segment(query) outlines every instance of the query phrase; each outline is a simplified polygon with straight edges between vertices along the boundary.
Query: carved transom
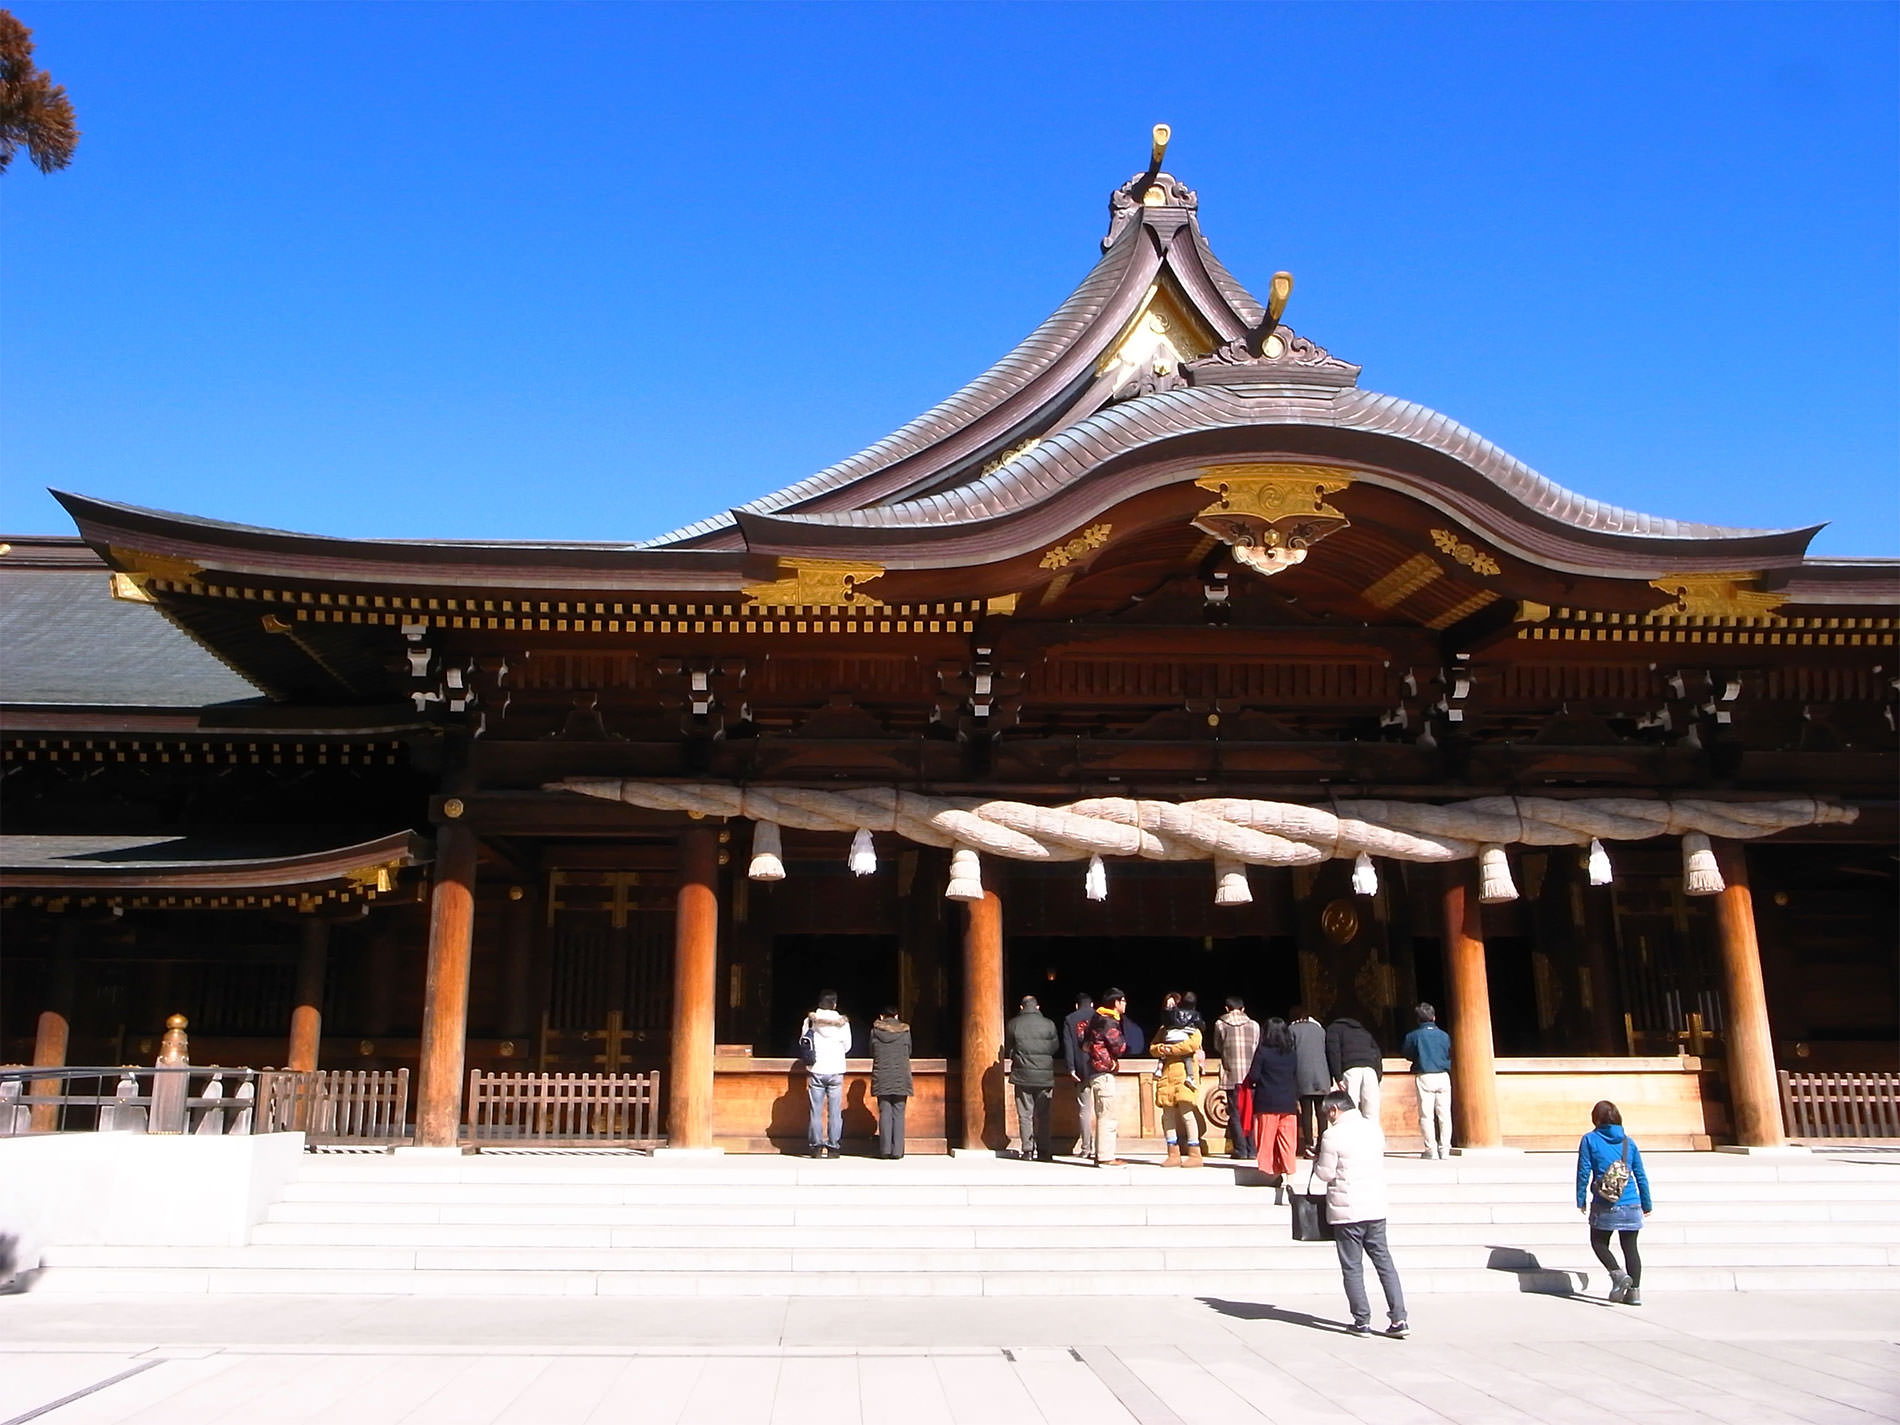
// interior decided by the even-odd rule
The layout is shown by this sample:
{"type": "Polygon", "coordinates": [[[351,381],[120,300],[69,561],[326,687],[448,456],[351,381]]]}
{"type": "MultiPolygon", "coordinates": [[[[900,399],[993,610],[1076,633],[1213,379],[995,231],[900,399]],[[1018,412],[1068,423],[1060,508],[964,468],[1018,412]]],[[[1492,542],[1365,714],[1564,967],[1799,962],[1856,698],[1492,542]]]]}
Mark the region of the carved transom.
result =
{"type": "Polygon", "coordinates": [[[1353,478],[1333,467],[1291,464],[1249,464],[1210,467],[1195,483],[1220,497],[1196,516],[1194,526],[1230,546],[1238,563],[1268,577],[1303,561],[1313,545],[1350,524],[1343,513],[1328,503],[1326,497],[1349,487],[1353,478]]]}

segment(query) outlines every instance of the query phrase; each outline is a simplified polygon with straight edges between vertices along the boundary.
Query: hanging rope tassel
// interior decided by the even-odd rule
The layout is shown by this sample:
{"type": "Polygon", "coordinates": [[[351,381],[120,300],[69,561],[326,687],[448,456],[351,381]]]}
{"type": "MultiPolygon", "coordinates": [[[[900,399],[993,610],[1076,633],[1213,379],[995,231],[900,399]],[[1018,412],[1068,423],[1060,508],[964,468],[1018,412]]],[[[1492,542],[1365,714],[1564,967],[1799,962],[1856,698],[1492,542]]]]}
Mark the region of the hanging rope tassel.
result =
{"type": "Polygon", "coordinates": [[[766,820],[755,823],[752,841],[752,855],[747,876],[754,881],[771,882],[782,881],[786,875],[784,864],[781,829],[778,824],[766,820]]]}
{"type": "Polygon", "coordinates": [[[1480,887],[1479,899],[1482,904],[1495,904],[1512,902],[1518,899],[1518,892],[1512,878],[1507,854],[1501,845],[1488,844],[1480,848],[1478,860],[1480,887]]]}
{"type": "Polygon", "coordinates": [[[1220,906],[1236,906],[1250,904],[1253,899],[1247,877],[1244,863],[1228,860],[1217,860],[1215,864],[1217,884],[1214,902],[1220,906]]]}
{"type": "Polygon", "coordinates": [[[1707,896],[1721,893],[1725,888],[1725,883],[1718,867],[1709,837],[1704,833],[1694,832],[1683,835],[1682,843],[1684,866],[1684,890],[1688,896],[1707,896]]]}
{"type": "Polygon", "coordinates": [[[878,866],[872,834],[870,830],[860,827],[854,835],[848,859],[848,865],[853,874],[860,877],[874,875],[878,866]]]}
{"type": "Polygon", "coordinates": [[[1088,900],[1094,902],[1104,902],[1107,898],[1107,885],[1105,865],[1100,855],[1096,854],[1090,857],[1085,878],[1085,895],[1088,900]]]}
{"type": "Polygon", "coordinates": [[[978,853],[969,847],[959,846],[952,851],[948,884],[945,893],[946,898],[961,901],[981,901],[984,896],[981,875],[981,865],[978,853]]]}
{"type": "Polygon", "coordinates": [[[1352,889],[1356,895],[1369,896],[1376,895],[1378,889],[1378,878],[1376,869],[1368,853],[1360,852],[1355,859],[1351,880],[1352,889]]]}
{"type": "Polygon", "coordinates": [[[1601,886],[1610,884],[1614,878],[1613,868],[1607,853],[1600,840],[1593,837],[1589,844],[1587,867],[1589,882],[1592,886],[1601,886]]]}

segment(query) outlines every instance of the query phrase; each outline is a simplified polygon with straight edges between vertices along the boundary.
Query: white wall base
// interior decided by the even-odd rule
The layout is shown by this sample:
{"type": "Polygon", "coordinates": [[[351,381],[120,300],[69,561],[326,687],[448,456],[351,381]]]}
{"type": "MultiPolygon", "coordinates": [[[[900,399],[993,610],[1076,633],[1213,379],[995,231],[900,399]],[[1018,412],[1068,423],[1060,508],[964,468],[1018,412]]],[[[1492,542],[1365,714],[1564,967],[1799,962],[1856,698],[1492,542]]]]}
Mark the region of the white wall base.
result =
{"type": "Polygon", "coordinates": [[[722,1158],[726,1151],[723,1147],[714,1146],[703,1148],[687,1148],[659,1147],[652,1150],[652,1156],[656,1159],[678,1161],[704,1161],[722,1158]]]}
{"type": "Polygon", "coordinates": [[[397,1146],[392,1151],[392,1155],[397,1161],[409,1163],[459,1163],[464,1155],[464,1150],[458,1146],[397,1146]]]}
{"type": "Polygon", "coordinates": [[[305,1147],[303,1133],[206,1137],[108,1133],[58,1133],[0,1140],[0,1232],[17,1233],[34,1249],[65,1245],[242,1246],[299,1168],[305,1147]]]}
{"type": "Polygon", "coordinates": [[[1801,1145],[1786,1144],[1770,1146],[1727,1145],[1717,1145],[1715,1151],[1720,1153],[1756,1156],[1771,1158],[1782,1157],[1805,1159],[1811,1155],[1811,1148],[1801,1145]]]}

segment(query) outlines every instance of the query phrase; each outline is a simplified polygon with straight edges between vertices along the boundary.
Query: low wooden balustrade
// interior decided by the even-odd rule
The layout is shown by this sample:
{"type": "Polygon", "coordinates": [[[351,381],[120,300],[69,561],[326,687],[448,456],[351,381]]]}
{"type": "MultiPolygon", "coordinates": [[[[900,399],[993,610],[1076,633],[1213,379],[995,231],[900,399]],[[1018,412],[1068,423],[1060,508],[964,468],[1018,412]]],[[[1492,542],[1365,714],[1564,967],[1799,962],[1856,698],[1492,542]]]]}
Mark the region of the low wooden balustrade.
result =
{"type": "Polygon", "coordinates": [[[1778,1074],[1786,1131],[1792,1139],[1871,1139],[1900,1137],[1900,1074],[1868,1073],[1796,1073],[1783,1070],[1778,1074]]]}
{"type": "Polygon", "coordinates": [[[629,1074],[492,1073],[473,1070],[469,1079],[464,1140],[476,1146],[533,1146],[652,1147],[661,1141],[657,1119],[659,1071],[629,1074]]]}
{"type": "Polygon", "coordinates": [[[251,1070],[212,1066],[164,1065],[150,1067],[112,1066],[0,1067],[0,1136],[86,1131],[215,1136],[252,1133],[257,1075],[251,1070]]]}
{"type": "Polygon", "coordinates": [[[411,1137],[407,1127],[409,1070],[403,1068],[394,1070],[262,1071],[258,1132],[301,1131],[311,1145],[386,1145],[406,1142],[411,1137]]]}

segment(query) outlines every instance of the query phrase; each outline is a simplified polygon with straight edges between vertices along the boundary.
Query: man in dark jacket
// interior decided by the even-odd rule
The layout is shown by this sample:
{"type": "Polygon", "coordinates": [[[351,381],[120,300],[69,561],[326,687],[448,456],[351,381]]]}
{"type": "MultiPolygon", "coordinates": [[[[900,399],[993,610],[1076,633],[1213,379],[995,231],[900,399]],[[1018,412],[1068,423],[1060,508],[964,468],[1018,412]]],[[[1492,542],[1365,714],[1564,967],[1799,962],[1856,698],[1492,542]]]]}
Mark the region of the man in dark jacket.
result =
{"type": "Polygon", "coordinates": [[[1091,1159],[1094,1155],[1094,1119],[1092,1102],[1087,1083],[1087,1076],[1081,1055],[1081,1041],[1084,1028],[1094,1014],[1094,1001],[1091,995],[1082,992],[1076,996],[1076,1008],[1063,1022],[1062,1044],[1065,1063],[1076,1092],[1079,1132],[1075,1152],[1077,1156],[1091,1159]]]}
{"type": "Polygon", "coordinates": [[[1299,1157],[1312,1158],[1316,1147],[1320,1126],[1319,1114],[1321,1101],[1333,1087],[1334,1079],[1327,1062],[1325,1029],[1301,1007],[1295,1005],[1288,1012],[1289,1029],[1294,1039],[1296,1059],[1296,1083],[1299,1117],[1299,1157]]]}
{"type": "Polygon", "coordinates": [[[1020,1158],[1053,1161],[1054,1153],[1050,1122],[1054,1077],[1054,1061],[1061,1040],[1055,1025],[1041,1013],[1037,998],[1027,995],[1020,1001],[1018,1014],[1006,1025],[1005,1053],[1016,1106],[1020,1158]]]}
{"type": "Polygon", "coordinates": [[[1340,1016],[1326,1028],[1326,1050],[1329,1069],[1342,1090],[1352,1098],[1358,1113],[1375,1126],[1380,1124],[1380,1082],[1383,1055],[1374,1037],[1357,1019],[1340,1016]]]}
{"type": "Polygon", "coordinates": [[[897,1006],[888,1006],[872,1026],[871,1045],[872,1068],[871,1089],[878,1106],[878,1158],[901,1159],[905,1152],[905,1125],[907,1102],[913,1091],[911,1028],[901,1019],[897,1006]]]}
{"type": "Polygon", "coordinates": [[[1447,1157],[1450,1144],[1450,1090],[1451,1040],[1437,1023],[1435,1006],[1422,1002],[1415,1007],[1419,1026],[1405,1036],[1401,1052],[1411,1063],[1418,1103],[1420,1127],[1425,1146],[1422,1156],[1428,1159],[1447,1157]]]}

